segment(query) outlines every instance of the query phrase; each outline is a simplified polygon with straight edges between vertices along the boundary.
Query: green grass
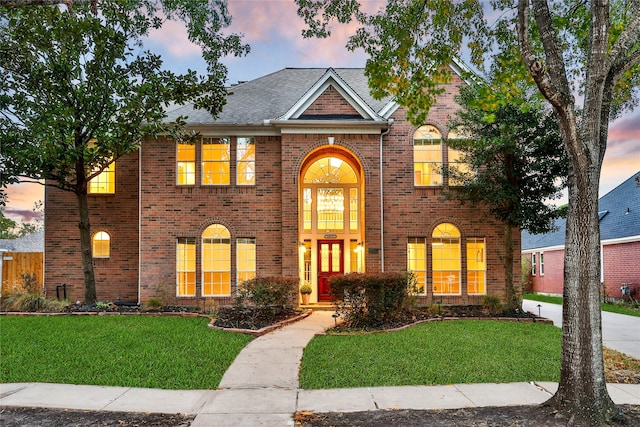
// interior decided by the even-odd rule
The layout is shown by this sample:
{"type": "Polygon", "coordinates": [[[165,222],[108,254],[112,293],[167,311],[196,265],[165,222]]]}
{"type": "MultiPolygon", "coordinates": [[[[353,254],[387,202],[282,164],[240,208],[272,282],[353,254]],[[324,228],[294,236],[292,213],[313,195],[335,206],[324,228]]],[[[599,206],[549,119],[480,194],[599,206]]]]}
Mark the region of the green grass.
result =
{"type": "Polygon", "coordinates": [[[423,385],[533,381],[559,381],[561,350],[561,330],[551,325],[529,323],[482,321],[448,321],[426,323],[396,332],[373,334],[331,335],[314,337],[305,350],[300,375],[301,387],[307,389],[411,385],[423,385]]]}
{"type": "MultiPolygon", "coordinates": [[[[604,311],[633,316],[640,317],[640,308],[631,306],[631,305],[620,303],[601,303],[601,310],[604,311]]],[[[525,299],[562,305],[563,302],[563,298],[558,296],[553,296],[531,293],[523,294],[523,299],[525,299]]]]}
{"type": "Polygon", "coordinates": [[[26,316],[22,317],[0,316],[0,349],[2,361],[0,368],[0,382],[44,382],[171,389],[213,389],[217,387],[224,373],[240,351],[252,338],[246,335],[215,330],[208,328],[206,318],[159,317],[145,316],[26,316]]]}

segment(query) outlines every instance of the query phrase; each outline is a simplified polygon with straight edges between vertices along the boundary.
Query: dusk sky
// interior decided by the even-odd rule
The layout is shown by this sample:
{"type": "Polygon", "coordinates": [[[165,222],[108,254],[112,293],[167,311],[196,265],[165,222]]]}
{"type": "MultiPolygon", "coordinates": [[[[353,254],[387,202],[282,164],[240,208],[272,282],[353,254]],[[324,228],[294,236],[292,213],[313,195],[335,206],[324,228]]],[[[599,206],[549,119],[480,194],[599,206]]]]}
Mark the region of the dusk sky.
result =
{"type": "MultiPolygon", "coordinates": [[[[229,0],[229,8],[234,20],[229,31],[244,34],[244,42],[252,45],[249,56],[238,58],[227,58],[222,61],[228,68],[228,80],[230,84],[253,79],[289,67],[364,67],[367,55],[362,51],[350,52],[345,49],[346,40],[355,28],[347,25],[334,27],[332,37],[324,40],[302,38],[301,33],[305,23],[296,14],[297,7],[292,0],[229,0]]],[[[640,170],[640,108],[636,107],[633,112],[626,114],[610,124],[608,144],[603,166],[600,187],[600,196],[605,194],[640,170]]],[[[159,31],[152,34],[146,45],[152,51],[162,54],[166,68],[176,72],[183,72],[192,69],[204,74],[206,67],[200,56],[200,49],[188,41],[184,28],[179,24],[169,22],[159,31]]],[[[45,199],[43,187],[37,184],[20,184],[8,188],[8,203],[5,214],[16,221],[31,220],[34,201],[45,199]]],[[[378,0],[360,0],[368,10],[374,11],[386,2],[378,0]]]]}

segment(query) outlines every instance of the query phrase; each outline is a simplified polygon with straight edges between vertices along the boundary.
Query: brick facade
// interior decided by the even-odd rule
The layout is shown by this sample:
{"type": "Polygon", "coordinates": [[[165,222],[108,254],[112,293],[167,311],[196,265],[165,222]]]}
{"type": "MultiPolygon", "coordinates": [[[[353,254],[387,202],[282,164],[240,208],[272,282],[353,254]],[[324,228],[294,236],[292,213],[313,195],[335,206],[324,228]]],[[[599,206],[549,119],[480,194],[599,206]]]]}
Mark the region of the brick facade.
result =
{"type": "MultiPolygon", "coordinates": [[[[110,236],[111,254],[109,258],[94,258],[94,268],[97,300],[104,301],[138,302],[138,152],[119,158],[115,166],[116,193],[107,195],[89,195],[91,234],[105,230],[110,236]]],[[[78,205],[75,194],[52,187],[46,186],[45,193],[45,289],[48,296],[56,296],[56,286],[66,284],[68,300],[75,301],[84,299],[84,282],[80,249],[80,239],[78,205]]]]}
{"type": "MultiPolygon", "coordinates": [[[[602,245],[602,265],[604,290],[609,298],[622,298],[620,287],[624,283],[634,283],[640,286],[640,265],[637,260],[640,259],[640,241],[610,244],[606,242],[602,245]]],[[[538,264],[535,275],[531,275],[532,285],[531,292],[544,293],[562,295],[564,279],[564,249],[556,249],[549,251],[535,252],[538,264]],[[544,274],[540,274],[539,262],[541,253],[544,253],[544,274]]],[[[532,254],[527,253],[522,256],[531,262],[532,254]]],[[[635,298],[638,299],[640,296],[637,292],[635,298]]]]}
{"type": "MultiPolygon", "coordinates": [[[[415,187],[413,179],[413,137],[416,127],[405,121],[405,109],[399,108],[392,115],[393,122],[382,136],[359,124],[351,129],[332,119],[322,126],[311,123],[307,132],[288,127],[288,123],[260,129],[228,125],[222,130],[214,125],[197,129],[205,136],[229,136],[231,151],[230,168],[231,184],[224,186],[205,186],[200,183],[201,151],[196,149],[196,185],[176,185],[176,142],[163,138],[144,141],[138,152],[117,161],[116,195],[93,196],[91,210],[92,231],[104,230],[111,234],[111,258],[95,261],[98,300],[145,301],[152,297],[176,293],[176,242],[178,238],[193,238],[196,242],[196,295],[201,293],[201,235],[210,224],[222,224],[229,230],[231,237],[232,290],[235,285],[236,254],[234,241],[238,238],[255,238],[258,275],[280,275],[297,277],[299,273],[300,213],[300,180],[302,167],[312,159],[337,153],[356,165],[362,185],[362,235],[358,238],[366,244],[365,268],[367,272],[407,270],[407,243],[409,238],[424,237],[428,248],[433,229],[442,222],[453,223],[461,232],[462,293],[458,296],[437,297],[444,304],[478,304],[481,296],[467,296],[465,243],[468,238],[486,238],[486,293],[504,298],[504,281],[502,225],[480,207],[443,197],[443,187],[415,187]],[[255,137],[256,177],[254,186],[239,186],[235,184],[236,135],[255,137]],[[382,139],[382,168],[380,157],[382,139]]],[[[46,280],[48,292],[55,291],[55,284],[66,283],[71,287],[72,299],[82,299],[82,277],[73,196],[50,189],[47,193],[46,280]]],[[[330,84],[305,110],[304,118],[361,114],[330,84]]],[[[456,77],[431,110],[426,123],[437,127],[446,139],[446,123],[458,108],[453,99],[463,81],[456,77]]],[[[518,231],[514,230],[514,278],[520,278],[520,240],[518,231]]],[[[175,298],[176,304],[200,304],[203,297],[175,298]]],[[[428,305],[434,299],[430,293],[419,301],[428,305]]],[[[215,298],[221,304],[231,303],[232,298],[215,298]]]]}

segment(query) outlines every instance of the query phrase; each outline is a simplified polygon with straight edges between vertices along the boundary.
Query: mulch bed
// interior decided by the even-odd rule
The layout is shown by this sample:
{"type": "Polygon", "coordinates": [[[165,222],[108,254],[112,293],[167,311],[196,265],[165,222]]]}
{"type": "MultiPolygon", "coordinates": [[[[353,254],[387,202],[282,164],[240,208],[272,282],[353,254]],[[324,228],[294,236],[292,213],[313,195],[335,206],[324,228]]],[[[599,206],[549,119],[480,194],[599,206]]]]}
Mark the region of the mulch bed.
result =
{"type": "Polygon", "coordinates": [[[288,308],[272,308],[260,309],[252,307],[241,308],[231,307],[219,307],[216,314],[216,318],[212,325],[217,327],[234,329],[257,330],[276,324],[283,322],[300,315],[302,311],[298,309],[288,308]]]}

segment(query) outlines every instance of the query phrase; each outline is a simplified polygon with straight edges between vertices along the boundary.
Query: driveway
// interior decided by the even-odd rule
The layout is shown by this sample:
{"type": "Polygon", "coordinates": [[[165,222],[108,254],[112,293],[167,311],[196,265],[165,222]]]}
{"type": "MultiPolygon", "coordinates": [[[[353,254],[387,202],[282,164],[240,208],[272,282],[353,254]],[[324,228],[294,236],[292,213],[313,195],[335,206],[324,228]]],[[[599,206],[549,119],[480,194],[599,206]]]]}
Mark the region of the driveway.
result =
{"type": "MultiPolygon", "coordinates": [[[[607,312],[602,312],[602,322],[603,344],[607,347],[626,354],[640,360],[640,317],[630,316],[607,312]]],[[[556,326],[562,327],[562,307],[561,305],[528,300],[523,300],[523,309],[552,320],[556,326]]]]}

